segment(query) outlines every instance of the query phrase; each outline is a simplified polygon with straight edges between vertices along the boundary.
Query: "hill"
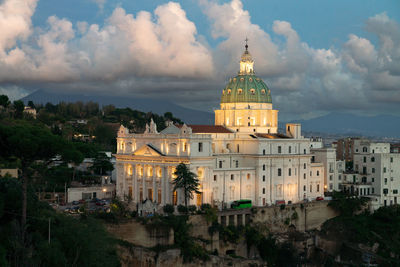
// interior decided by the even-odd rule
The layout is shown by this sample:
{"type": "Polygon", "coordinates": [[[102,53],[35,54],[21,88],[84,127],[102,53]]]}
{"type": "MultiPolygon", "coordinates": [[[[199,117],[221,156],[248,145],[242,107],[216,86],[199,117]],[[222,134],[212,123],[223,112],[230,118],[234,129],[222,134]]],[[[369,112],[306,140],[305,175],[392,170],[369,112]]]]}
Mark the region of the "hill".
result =
{"type": "Polygon", "coordinates": [[[368,136],[389,137],[400,137],[400,117],[388,115],[381,115],[369,117],[370,116],[363,116],[341,113],[331,113],[331,114],[308,120],[293,121],[302,124],[302,130],[312,132],[319,132],[340,134],[368,136]]]}
{"type": "Polygon", "coordinates": [[[114,96],[90,95],[66,94],[49,92],[43,90],[39,90],[21,99],[24,102],[32,101],[39,104],[45,104],[49,102],[53,104],[57,104],[60,102],[76,102],[78,101],[87,102],[91,101],[96,102],[101,106],[107,105],[111,104],[118,108],[125,108],[127,107],[145,112],[152,112],[158,114],[163,114],[166,112],[171,112],[188,124],[214,124],[214,116],[212,113],[190,109],[180,106],[166,100],[161,99],[143,98],[124,97],[114,96]]]}

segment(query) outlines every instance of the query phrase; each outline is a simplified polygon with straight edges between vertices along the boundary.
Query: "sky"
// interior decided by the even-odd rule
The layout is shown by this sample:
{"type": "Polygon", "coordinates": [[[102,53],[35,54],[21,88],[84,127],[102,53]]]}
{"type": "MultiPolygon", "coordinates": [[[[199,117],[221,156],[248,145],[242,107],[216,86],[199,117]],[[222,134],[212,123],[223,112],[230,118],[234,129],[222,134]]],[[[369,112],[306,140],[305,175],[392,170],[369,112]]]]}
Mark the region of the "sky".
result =
{"type": "Polygon", "coordinates": [[[280,119],[304,119],[321,116],[333,112],[341,112],[367,115],[388,114],[400,116],[400,1],[339,0],[333,1],[307,0],[241,0],[224,1],[202,0],[169,1],[95,0],[73,0],[65,1],[43,0],[0,0],[0,94],[6,94],[12,99],[17,99],[36,90],[43,89],[54,92],[145,97],[165,99],[187,107],[211,112],[218,107],[222,90],[229,79],[237,74],[240,57],[244,49],[244,38],[249,38],[249,51],[253,56],[256,74],[264,80],[271,91],[274,108],[279,109],[280,119]]]}

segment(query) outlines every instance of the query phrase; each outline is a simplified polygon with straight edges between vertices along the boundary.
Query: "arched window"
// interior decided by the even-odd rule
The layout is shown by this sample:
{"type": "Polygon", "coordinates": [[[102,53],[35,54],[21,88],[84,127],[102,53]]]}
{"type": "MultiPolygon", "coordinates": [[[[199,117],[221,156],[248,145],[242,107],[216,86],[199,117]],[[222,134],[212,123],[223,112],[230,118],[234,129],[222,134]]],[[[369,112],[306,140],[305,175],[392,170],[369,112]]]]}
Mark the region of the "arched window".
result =
{"type": "Polygon", "coordinates": [[[265,89],[262,89],[261,92],[261,94],[265,94],[266,93],[265,89]]]}
{"type": "Polygon", "coordinates": [[[306,185],[303,186],[303,191],[306,191],[306,185]]]}
{"type": "Polygon", "coordinates": [[[232,94],[231,93],[231,89],[228,89],[227,92],[228,95],[232,94]]]}
{"type": "Polygon", "coordinates": [[[242,93],[242,89],[238,89],[238,94],[241,95],[242,93]]]}
{"type": "Polygon", "coordinates": [[[367,147],[363,147],[363,152],[367,152],[367,147]]]}
{"type": "Polygon", "coordinates": [[[248,172],[247,177],[248,181],[250,178],[250,174],[248,172]]]}
{"type": "Polygon", "coordinates": [[[250,92],[253,96],[255,93],[255,89],[253,87],[251,90],[250,88],[250,92]]]}

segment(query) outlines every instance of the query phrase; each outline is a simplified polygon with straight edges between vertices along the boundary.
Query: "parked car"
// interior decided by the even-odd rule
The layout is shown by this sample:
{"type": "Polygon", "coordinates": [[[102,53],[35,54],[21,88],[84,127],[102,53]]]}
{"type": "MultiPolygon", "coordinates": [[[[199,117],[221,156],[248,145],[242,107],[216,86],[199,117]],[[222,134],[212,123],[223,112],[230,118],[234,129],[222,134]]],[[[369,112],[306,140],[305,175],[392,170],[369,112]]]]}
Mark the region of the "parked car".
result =
{"type": "Polygon", "coordinates": [[[73,201],[72,204],[75,205],[79,205],[81,203],[78,201],[73,201]]]}
{"type": "Polygon", "coordinates": [[[320,201],[324,200],[324,198],[320,196],[316,198],[316,201],[320,201]]]}
{"type": "Polygon", "coordinates": [[[285,200],[276,200],[275,204],[278,205],[285,205],[286,204],[285,200]]]}
{"type": "Polygon", "coordinates": [[[78,203],[84,204],[86,201],[84,199],[82,199],[78,201],[80,202],[78,203]]]}

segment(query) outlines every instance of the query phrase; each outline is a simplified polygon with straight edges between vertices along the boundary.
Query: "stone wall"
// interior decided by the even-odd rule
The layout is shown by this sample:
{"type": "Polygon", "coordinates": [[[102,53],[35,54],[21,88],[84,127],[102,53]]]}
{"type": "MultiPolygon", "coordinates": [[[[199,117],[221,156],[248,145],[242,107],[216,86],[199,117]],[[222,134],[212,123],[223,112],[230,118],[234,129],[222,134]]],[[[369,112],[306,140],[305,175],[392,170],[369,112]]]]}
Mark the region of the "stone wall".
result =
{"type": "Polygon", "coordinates": [[[153,228],[150,226],[145,226],[138,222],[131,220],[132,221],[122,223],[115,225],[111,224],[107,225],[108,231],[118,238],[126,241],[135,245],[149,248],[158,245],[172,245],[174,242],[174,234],[173,229],[165,228],[153,228]]]}
{"type": "Polygon", "coordinates": [[[317,202],[313,202],[300,204],[286,205],[284,209],[279,206],[273,206],[262,208],[253,208],[252,222],[265,224],[269,230],[275,233],[281,233],[285,232],[290,228],[294,228],[299,231],[304,231],[316,229],[319,230],[323,223],[328,220],[339,215],[338,213],[331,208],[327,206],[329,202],[327,201],[321,201],[317,202]]]}
{"type": "Polygon", "coordinates": [[[234,266],[232,267],[250,266],[259,267],[266,266],[266,264],[257,260],[240,259],[227,257],[221,257],[210,255],[210,260],[205,262],[194,260],[190,262],[184,263],[179,249],[170,249],[163,252],[157,253],[148,249],[139,247],[131,247],[119,246],[118,251],[121,261],[121,267],[128,267],[136,266],[147,267],[195,267],[199,266],[206,267],[214,267],[216,266],[221,267],[234,266]]]}

